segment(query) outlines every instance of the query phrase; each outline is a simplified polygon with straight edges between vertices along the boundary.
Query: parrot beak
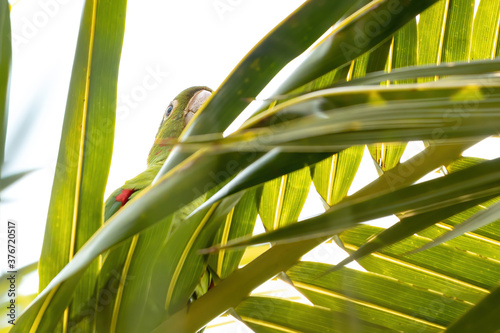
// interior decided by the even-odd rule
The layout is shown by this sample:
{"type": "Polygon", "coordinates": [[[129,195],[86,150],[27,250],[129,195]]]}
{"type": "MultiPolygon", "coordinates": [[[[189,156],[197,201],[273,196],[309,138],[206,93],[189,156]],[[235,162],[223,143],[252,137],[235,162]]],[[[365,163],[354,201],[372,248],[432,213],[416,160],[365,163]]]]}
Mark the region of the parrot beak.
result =
{"type": "Polygon", "coordinates": [[[187,126],[187,125],[204,102],[209,99],[212,94],[212,93],[206,90],[200,90],[191,98],[184,112],[185,114],[184,121],[184,125],[187,126]]]}

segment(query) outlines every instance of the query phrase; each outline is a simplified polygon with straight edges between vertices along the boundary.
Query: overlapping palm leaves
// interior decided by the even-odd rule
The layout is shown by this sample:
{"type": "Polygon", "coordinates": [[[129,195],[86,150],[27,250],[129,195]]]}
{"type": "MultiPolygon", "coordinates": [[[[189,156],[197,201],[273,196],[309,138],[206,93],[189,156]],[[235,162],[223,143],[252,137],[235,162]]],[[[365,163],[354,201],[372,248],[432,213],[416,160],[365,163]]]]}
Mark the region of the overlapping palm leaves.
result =
{"type": "MultiPolygon", "coordinates": [[[[48,228],[46,237],[56,238],[74,254],[66,265],[43,263],[53,277],[14,326],[13,332],[94,327],[99,333],[104,312],[99,300],[102,292],[112,292],[110,285],[94,287],[99,255],[116,244],[161,222],[208,191],[216,192],[197,209],[161,245],[150,248],[147,274],[115,275],[120,304],[112,308],[113,331],[132,332],[141,327],[151,331],[195,332],[229,308],[255,331],[272,332],[283,330],[325,332],[358,328],[364,331],[440,331],[480,321],[484,331],[498,329],[493,313],[498,310],[498,295],[500,234],[498,222],[480,217],[479,229],[419,253],[408,254],[489,205],[495,206],[500,190],[499,160],[477,161],[454,169],[449,175],[423,184],[411,185],[422,176],[444,165],[450,168],[461,159],[461,151],[486,137],[498,134],[500,127],[500,79],[496,76],[500,63],[493,59],[497,54],[498,1],[482,0],[473,22],[473,1],[367,1],[334,3],[309,0],[259,43],[215,93],[185,133],[169,157],[155,183],[97,231],[73,229],[66,235],[48,228]],[[331,25],[332,33],[310,50],[305,60],[242,128],[223,138],[221,133],[285,64],[305,50],[331,25]],[[304,253],[336,234],[367,272],[315,263],[297,262],[304,253]],[[288,280],[314,304],[308,307],[288,300],[247,296],[254,288],[281,272],[287,272],[288,280]],[[355,195],[346,198],[347,190],[356,174],[363,146],[368,145],[382,176],[355,195]],[[295,224],[305,193],[313,179],[329,209],[323,214],[295,224]],[[208,262],[199,250],[212,253],[208,263],[217,277],[215,285],[207,294],[189,305],[189,298],[208,262]],[[271,242],[273,247],[241,269],[237,267],[242,254],[228,248],[271,242]],[[425,140],[428,146],[421,154],[403,163],[399,163],[405,141],[425,140]],[[401,220],[387,231],[359,224],[372,219],[394,214],[401,220]],[[262,215],[267,232],[257,236],[250,235],[257,211],[262,215]],[[261,316],[257,310],[267,304],[272,309],[261,316]],[[130,307],[142,309],[131,318],[130,307]],[[302,31],[304,38],[297,38],[294,31],[302,31]],[[274,48],[277,39],[285,49],[274,48]],[[414,17],[422,11],[418,25],[414,17]]],[[[105,181],[82,174],[78,166],[89,164],[105,145],[92,145],[96,137],[86,137],[87,133],[103,131],[90,115],[100,109],[89,104],[87,119],[83,117],[87,132],[75,138],[79,161],[58,170],[58,176],[71,178],[81,194],[71,198],[80,213],[57,223],[70,223],[69,228],[89,219],[100,224],[103,218],[92,213],[102,210],[102,204],[83,200],[87,196],[102,197],[105,181]],[[75,166],[75,177],[67,173],[75,166]]],[[[117,53],[103,55],[98,46],[94,49],[96,65],[118,64],[124,16],[110,8],[94,7],[95,2],[87,1],[79,45],[88,56],[89,41],[113,41],[117,53]],[[110,16],[117,24],[111,27],[96,26],[96,15],[110,16]]],[[[116,95],[113,69],[98,84],[109,89],[105,97],[111,104],[116,95]]],[[[50,209],[75,210],[67,201],[54,200],[50,209]]],[[[94,85],[77,77],[69,93],[78,93],[79,84],[94,85]]],[[[60,151],[60,160],[67,161],[71,152],[60,151]]],[[[100,164],[98,172],[106,174],[109,166],[100,164]]],[[[101,97],[100,90],[90,95],[88,101],[101,97]]],[[[71,134],[70,120],[63,130],[71,134]]]]}

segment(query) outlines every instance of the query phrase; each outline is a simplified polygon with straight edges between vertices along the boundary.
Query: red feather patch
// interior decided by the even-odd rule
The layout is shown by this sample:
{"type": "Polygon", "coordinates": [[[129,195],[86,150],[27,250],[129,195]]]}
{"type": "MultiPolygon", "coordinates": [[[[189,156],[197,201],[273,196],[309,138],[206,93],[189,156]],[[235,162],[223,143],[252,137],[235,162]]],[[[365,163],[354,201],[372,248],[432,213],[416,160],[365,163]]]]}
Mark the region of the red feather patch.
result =
{"type": "Polygon", "coordinates": [[[121,193],[117,196],[116,195],[115,200],[122,203],[122,207],[127,203],[130,197],[135,191],[134,189],[123,189],[121,193]]]}

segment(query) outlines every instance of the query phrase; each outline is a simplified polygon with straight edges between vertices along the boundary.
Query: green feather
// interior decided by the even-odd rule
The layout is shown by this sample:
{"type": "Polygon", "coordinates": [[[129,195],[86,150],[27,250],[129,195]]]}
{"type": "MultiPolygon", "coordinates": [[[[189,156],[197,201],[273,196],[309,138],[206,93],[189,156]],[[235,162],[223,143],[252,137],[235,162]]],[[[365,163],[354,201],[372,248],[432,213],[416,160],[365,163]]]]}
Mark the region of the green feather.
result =
{"type": "Polygon", "coordinates": [[[106,201],[105,206],[105,221],[108,219],[121,208],[122,203],[115,198],[121,194],[124,189],[134,190],[133,196],[137,195],[138,191],[143,189],[150,185],[158,173],[169,154],[173,146],[184,129],[185,125],[186,110],[191,101],[196,94],[202,91],[213,92],[210,88],[202,86],[196,86],[186,89],[176,96],[174,100],[168,105],[172,107],[170,114],[165,113],[155,138],[155,141],[148,155],[147,166],[146,170],[135,177],[129,180],[121,187],[114,191],[106,201]]]}
{"type": "MultiPolygon", "coordinates": [[[[117,196],[121,195],[124,190],[134,190],[125,192],[129,197],[125,204],[139,194],[141,190],[150,185],[158,173],[189,119],[209,96],[206,92],[211,92],[210,88],[198,86],[189,88],[180,93],[169,105],[161,123],[148,157],[146,170],[128,181],[121,187],[114,191],[107,200],[105,206],[105,221],[115,214],[123,205],[122,201],[117,201],[117,196]],[[189,117],[185,116],[189,110],[189,117]]],[[[122,270],[130,249],[130,240],[111,249],[103,255],[102,265],[97,288],[105,288],[110,280],[115,278],[113,274],[122,270]]],[[[106,304],[98,318],[97,322],[104,327],[110,325],[109,316],[113,312],[114,302],[108,300],[99,300],[100,304],[106,304]]],[[[199,205],[200,198],[173,215],[170,227],[172,228],[192,210],[194,205],[199,205]]],[[[196,293],[203,293],[207,290],[210,283],[210,278],[208,274],[200,283],[196,293]]]]}

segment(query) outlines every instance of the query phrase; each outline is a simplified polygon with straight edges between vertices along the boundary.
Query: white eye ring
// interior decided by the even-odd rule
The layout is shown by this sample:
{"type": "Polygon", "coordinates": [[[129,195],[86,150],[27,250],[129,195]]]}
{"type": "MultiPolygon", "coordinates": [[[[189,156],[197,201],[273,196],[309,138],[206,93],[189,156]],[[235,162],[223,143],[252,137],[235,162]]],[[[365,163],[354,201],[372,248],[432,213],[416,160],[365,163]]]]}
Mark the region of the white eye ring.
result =
{"type": "Polygon", "coordinates": [[[166,120],[170,115],[173,109],[173,105],[169,105],[166,111],[164,116],[164,120],[166,120]]]}

